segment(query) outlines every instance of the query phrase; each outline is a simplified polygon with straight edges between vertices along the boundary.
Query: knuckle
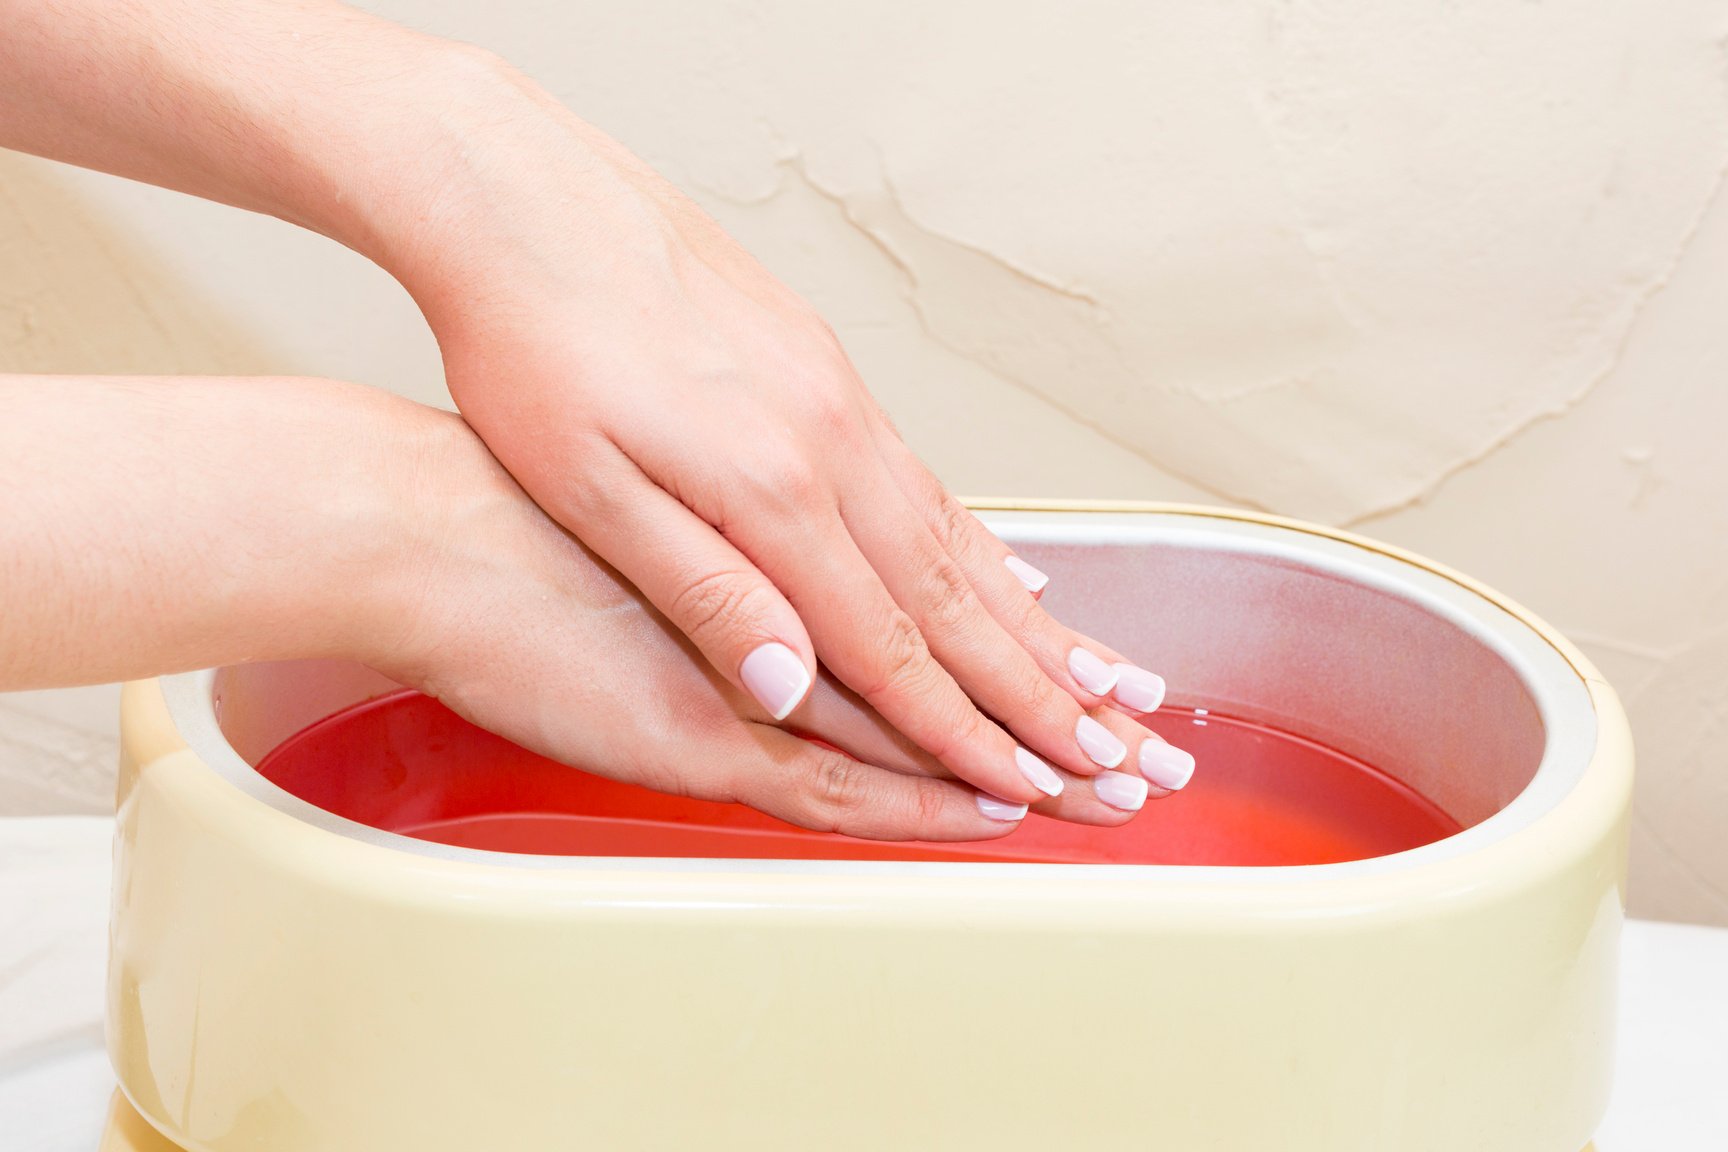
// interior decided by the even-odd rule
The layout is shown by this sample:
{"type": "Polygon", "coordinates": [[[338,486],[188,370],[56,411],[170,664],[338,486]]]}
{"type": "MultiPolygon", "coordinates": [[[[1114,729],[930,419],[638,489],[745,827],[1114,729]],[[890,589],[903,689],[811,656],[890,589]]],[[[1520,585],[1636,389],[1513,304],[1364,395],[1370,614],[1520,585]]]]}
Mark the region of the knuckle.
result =
{"type": "Polygon", "coordinates": [[[925,640],[914,621],[904,612],[896,609],[890,617],[883,641],[875,650],[868,680],[861,693],[868,701],[893,693],[915,690],[925,682],[933,665],[925,640]]]}
{"type": "Polygon", "coordinates": [[[928,567],[924,595],[924,626],[931,634],[946,636],[963,631],[978,618],[982,610],[975,593],[957,563],[945,557],[928,567]]]}
{"type": "Polygon", "coordinates": [[[720,571],[699,576],[685,583],[670,605],[670,615],[687,635],[701,647],[747,628],[753,616],[754,603],[764,595],[756,581],[737,571],[720,571]]]}
{"type": "Polygon", "coordinates": [[[858,436],[860,429],[858,414],[853,406],[833,388],[823,388],[813,401],[810,416],[813,426],[825,442],[850,442],[858,436]]]}
{"type": "Polygon", "coordinates": [[[933,782],[921,782],[915,791],[915,802],[914,814],[917,830],[922,832],[941,827],[947,812],[946,789],[943,785],[933,782]]]}
{"type": "Polygon", "coordinates": [[[943,492],[938,498],[935,514],[931,517],[933,530],[943,546],[951,555],[960,556],[968,555],[977,549],[977,540],[975,531],[976,521],[971,512],[957,500],[943,492]]]}
{"type": "Polygon", "coordinates": [[[749,472],[750,483],[760,497],[775,507],[805,507],[814,501],[820,490],[818,469],[802,454],[786,448],[761,451],[749,472]]]}
{"type": "Polygon", "coordinates": [[[821,757],[817,762],[809,784],[809,794],[817,807],[819,818],[833,830],[837,830],[867,804],[870,792],[869,772],[866,765],[841,753],[831,753],[821,757]]]}
{"type": "Polygon", "coordinates": [[[1019,690],[1022,698],[1028,701],[1028,711],[1034,716],[1045,718],[1066,730],[1072,730],[1084,711],[1076,700],[1052,681],[1042,670],[1033,663],[1020,678],[1019,690]]]}

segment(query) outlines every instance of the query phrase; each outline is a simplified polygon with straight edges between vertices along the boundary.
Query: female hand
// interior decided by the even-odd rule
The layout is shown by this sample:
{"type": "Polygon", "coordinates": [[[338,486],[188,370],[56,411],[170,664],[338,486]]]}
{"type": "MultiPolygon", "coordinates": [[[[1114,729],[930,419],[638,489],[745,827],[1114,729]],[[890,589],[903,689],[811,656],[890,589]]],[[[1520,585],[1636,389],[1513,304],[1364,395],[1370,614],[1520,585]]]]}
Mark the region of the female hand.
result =
{"type": "MultiPolygon", "coordinates": [[[[800,729],[834,747],[826,748],[779,729],[766,709],[697,660],[687,641],[630,586],[535,506],[460,420],[439,415],[423,475],[437,482],[420,488],[409,520],[426,528],[412,563],[424,575],[416,600],[394,615],[405,623],[365,659],[394,677],[444,700],[458,712],[543,754],[606,776],[673,793],[715,800],[736,800],[801,826],[878,839],[968,840],[998,837],[1014,829],[1027,808],[960,783],[853,694],[822,674],[800,713],[800,729]]],[[[1102,771],[1088,781],[1066,775],[1060,797],[1039,797],[1036,810],[1059,819],[1112,826],[1129,820],[1153,790],[1138,770],[1142,743],[1166,759],[1175,750],[1119,712],[1100,707],[1095,721],[1135,753],[1124,771],[1102,771]]]]}
{"type": "Polygon", "coordinates": [[[632,582],[730,683],[746,689],[775,721],[788,716],[813,682],[818,660],[911,741],[964,781],[1017,803],[1056,793],[1063,772],[1087,776],[1123,763],[1125,745],[1092,715],[1108,698],[1144,711],[1156,705],[1162,682],[1057,623],[1035,603],[1044,577],[1012,557],[906,448],[859,379],[828,326],[696,207],[631,155],[502,68],[482,61],[459,88],[484,124],[437,174],[435,208],[420,223],[417,243],[384,256],[422,305],[443,349],[449,386],[465,416],[536,502],[632,582]]]}

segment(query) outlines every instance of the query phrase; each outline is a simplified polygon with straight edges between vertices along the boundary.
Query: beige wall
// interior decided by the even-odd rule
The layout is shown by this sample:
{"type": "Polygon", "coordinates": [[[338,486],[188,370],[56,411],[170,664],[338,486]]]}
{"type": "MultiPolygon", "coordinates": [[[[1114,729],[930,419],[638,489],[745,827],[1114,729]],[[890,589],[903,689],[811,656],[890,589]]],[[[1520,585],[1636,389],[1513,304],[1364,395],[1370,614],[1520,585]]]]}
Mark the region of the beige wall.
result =
{"type": "MultiPolygon", "coordinates": [[[[381,12],[497,49],[669,173],[826,312],[915,447],[959,490],[978,493],[1192,499],[1245,504],[1352,526],[1433,555],[1504,588],[1577,638],[1627,697],[1642,753],[1632,897],[1640,914],[1728,923],[1728,205],[1720,192],[1728,151],[1728,2],[1597,0],[1566,5],[1309,3],[1009,5],[738,1],[722,5],[390,0],[381,12]]],[[[413,308],[386,277],[327,242],[266,220],[22,158],[0,155],[0,369],[305,372],[351,377],[442,402],[435,351],[413,308]]],[[[112,690],[0,698],[0,808],[100,807],[105,801],[112,690]]]]}

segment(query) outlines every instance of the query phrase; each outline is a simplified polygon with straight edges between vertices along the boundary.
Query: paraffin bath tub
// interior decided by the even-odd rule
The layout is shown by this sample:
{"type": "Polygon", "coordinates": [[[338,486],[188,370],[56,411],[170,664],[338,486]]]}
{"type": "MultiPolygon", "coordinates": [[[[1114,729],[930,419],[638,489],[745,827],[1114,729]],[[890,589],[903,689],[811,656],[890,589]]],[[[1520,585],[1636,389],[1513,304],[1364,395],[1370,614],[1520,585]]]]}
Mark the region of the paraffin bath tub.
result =
{"type": "MultiPolygon", "coordinates": [[[[1061,618],[1167,676],[1172,701],[1294,733],[1381,769],[1439,807],[1462,830],[1425,846],[1366,859],[1295,867],[798,858],[797,837],[773,859],[510,854],[424,841],[334,815],[269,782],[253,766],[310,723],[397,688],[358,665],[262,663],[135,683],[125,690],[109,1010],[110,1046],[122,1089],[109,1149],[148,1148],[156,1130],[189,1152],[420,1152],[752,1149],[1203,1149],[1215,1152],[1579,1152],[1606,1106],[1632,761],[1627,725],[1614,693],[1570,643],[1480,584],[1392,548],[1290,521],[1189,507],[981,505],[989,525],[1052,577],[1045,603],[1061,618]]],[[[1136,821],[1146,836],[1182,798],[1150,803],[1136,821]]]]}

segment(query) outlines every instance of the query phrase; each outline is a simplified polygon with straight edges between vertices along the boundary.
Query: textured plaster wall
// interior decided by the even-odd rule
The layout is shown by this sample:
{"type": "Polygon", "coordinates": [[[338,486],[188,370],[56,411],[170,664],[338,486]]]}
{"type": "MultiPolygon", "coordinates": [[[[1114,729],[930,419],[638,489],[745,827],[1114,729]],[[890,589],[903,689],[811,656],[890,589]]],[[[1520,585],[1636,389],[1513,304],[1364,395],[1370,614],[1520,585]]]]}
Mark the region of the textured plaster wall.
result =
{"type": "MultiPolygon", "coordinates": [[[[1580,640],[1626,696],[1642,754],[1632,900],[1641,914],[1728,923],[1728,211],[1720,191],[1728,155],[1728,0],[1407,3],[925,4],[913,0],[623,4],[390,2],[380,12],[499,50],[692,191],[767,262],[823,308],[911,441],[956,488],[973,493],[1188,499],[1235,503],[1348,525],[1431,554],[1503,588],[1580,640]]],[[[0,156],[0,370],[311,372],[356,378],[442,402],[435,351],[412,307],[385,276],[324,241],[266,220],[22,158],[0,156]]],[[[99,807],[105,800],[113,691],[0,698],[0,809],[99,807]]]]}

